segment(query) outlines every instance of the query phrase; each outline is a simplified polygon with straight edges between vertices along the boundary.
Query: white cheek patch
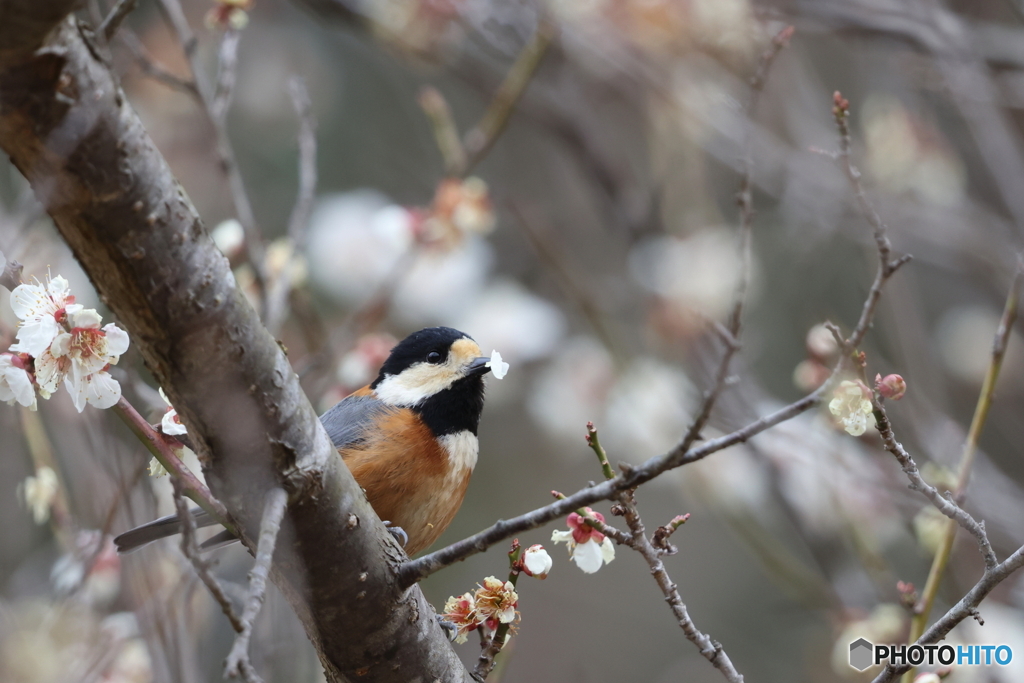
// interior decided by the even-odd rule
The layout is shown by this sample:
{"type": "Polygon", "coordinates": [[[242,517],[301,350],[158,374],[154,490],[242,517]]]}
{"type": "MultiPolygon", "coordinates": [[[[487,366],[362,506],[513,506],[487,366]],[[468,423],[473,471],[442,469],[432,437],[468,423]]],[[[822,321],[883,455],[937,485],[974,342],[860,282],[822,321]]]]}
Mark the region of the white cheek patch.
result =
{"type": "Polygon", "coordinates": [[[435,365],[424,363],[418,363],[398,374],[386,376],[374,389],[379,399],[391,405],[402,407],[411,407],[417,405],[427,398],[450,387],[462,375],[447,365],[435,365]]]}
{"type": "Polygon", "coordinates": [[[450,471],[453,476],[460,476],[467,470],[472,471],[478,459],[479,442],[477,436],[466,429],[457,433],[445,435],[438,440],[447,453],[449,459],[450,471]]]}

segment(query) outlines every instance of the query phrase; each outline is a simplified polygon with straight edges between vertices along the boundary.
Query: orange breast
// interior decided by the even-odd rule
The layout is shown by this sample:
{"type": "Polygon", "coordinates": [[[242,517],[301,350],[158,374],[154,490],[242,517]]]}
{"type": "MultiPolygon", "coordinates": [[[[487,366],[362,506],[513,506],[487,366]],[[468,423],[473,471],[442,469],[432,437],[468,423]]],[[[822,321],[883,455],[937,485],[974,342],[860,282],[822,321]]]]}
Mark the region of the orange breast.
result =
{"type": "Polygon", "coordinates": [[[405,550],[411,556],[432,544],[451,522],[462,503],[472,470],[464,466],[453,467],[446,452],[437,442],[430,430],[411,411],[403,410],[385,418],[367,440],[339,452],[358,483],[365,491],[369,501],[380,518],[402,528],[410,538],[405,550]]]}

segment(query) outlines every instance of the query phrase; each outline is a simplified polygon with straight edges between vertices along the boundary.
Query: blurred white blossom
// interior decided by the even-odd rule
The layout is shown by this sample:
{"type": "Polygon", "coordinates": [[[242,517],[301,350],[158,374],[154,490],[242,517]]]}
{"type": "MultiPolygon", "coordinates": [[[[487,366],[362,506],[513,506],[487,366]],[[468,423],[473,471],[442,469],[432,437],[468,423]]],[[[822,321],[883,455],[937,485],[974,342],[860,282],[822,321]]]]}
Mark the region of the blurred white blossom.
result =
{"type": "Polygon", "coordinates": [[[829,404],[829,411],[839,419],[840,424],[846,432],[853,436],[861,436],[867,430],[868,422],[867,416],[872,413],[871,392],[861,381],[843,380],[834,393],[834,397],[829,404]]]}
{"type": "Polygon", "coordinates": [[[20,355],[15,355],[3,352],[0,356],[0,401],[4,401],[11,405],[17,403],[32,410],[36,409],[36,397],[32,377],[25,366],[25,359],[20,355]]]}
{"type": "Polygon", "coordinates": [[[57,494],[59,485],[56,473],[49,467],[43,466],[38,468],[34,476],[27,477],[19,486],[19,492],[25,504],[32,513],[35,523],[41,525],[48,521],[52,504],[57,494]]]}
{"type": "Polygon", "coordinates": [[[563,337],[566,327],[565,318],[559,309],[548,301],[534,294],[515,281],[506,279],[499,279],[489,285],[471,304],[468,310],[456,319],[455,325],[458,329],[471,330],[474,337],[503,350],[503,354],[512,362],[519,363],[531,361],[548,356],[563,337]]]}

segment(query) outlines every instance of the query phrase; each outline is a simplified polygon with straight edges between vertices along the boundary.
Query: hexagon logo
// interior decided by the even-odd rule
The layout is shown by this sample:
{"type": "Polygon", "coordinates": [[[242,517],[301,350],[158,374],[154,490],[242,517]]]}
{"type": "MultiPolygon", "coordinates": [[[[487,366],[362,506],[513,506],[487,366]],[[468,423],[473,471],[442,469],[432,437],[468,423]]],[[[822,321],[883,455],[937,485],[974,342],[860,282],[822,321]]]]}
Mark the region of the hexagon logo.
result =
{"type": "Polygon", "coordinates": [[[873,650],[873,645],[863,637],[850,644],[850,649],[849,662],[851,666],[859,671],[863,671],[872,666],[873,662],[872,654],[873,650]]]}

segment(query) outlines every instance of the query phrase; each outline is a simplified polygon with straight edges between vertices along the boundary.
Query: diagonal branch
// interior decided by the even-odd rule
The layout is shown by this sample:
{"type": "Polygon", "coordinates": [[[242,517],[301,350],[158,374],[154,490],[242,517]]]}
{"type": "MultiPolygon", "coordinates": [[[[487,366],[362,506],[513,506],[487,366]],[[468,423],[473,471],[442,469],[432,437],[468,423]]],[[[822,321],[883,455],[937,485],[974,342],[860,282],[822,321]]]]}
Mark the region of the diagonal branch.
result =
{"type": "Polygon", "coordinates": [[[285,356],[237,287],[226,262],[104,62],[91,50],[70,12],[71,0],[6,0],[0,36],[0,146],[27,180],[104,300],[128,330],[148,367],[180,413],[204,466],[209,488],[225,505],[246,547],[255,553],[266,492],[281,487],[290,495],[287,517],[277,544],[271,577],[295,609],[332,683],[358,678],[365,683],[404,683],[413,670],[426,680],[469,681],[468,674],[433,618],[433,610],[418,588],[406,592],[398,587],[395,572],[404,557],[337,455],[285,356]]]}

